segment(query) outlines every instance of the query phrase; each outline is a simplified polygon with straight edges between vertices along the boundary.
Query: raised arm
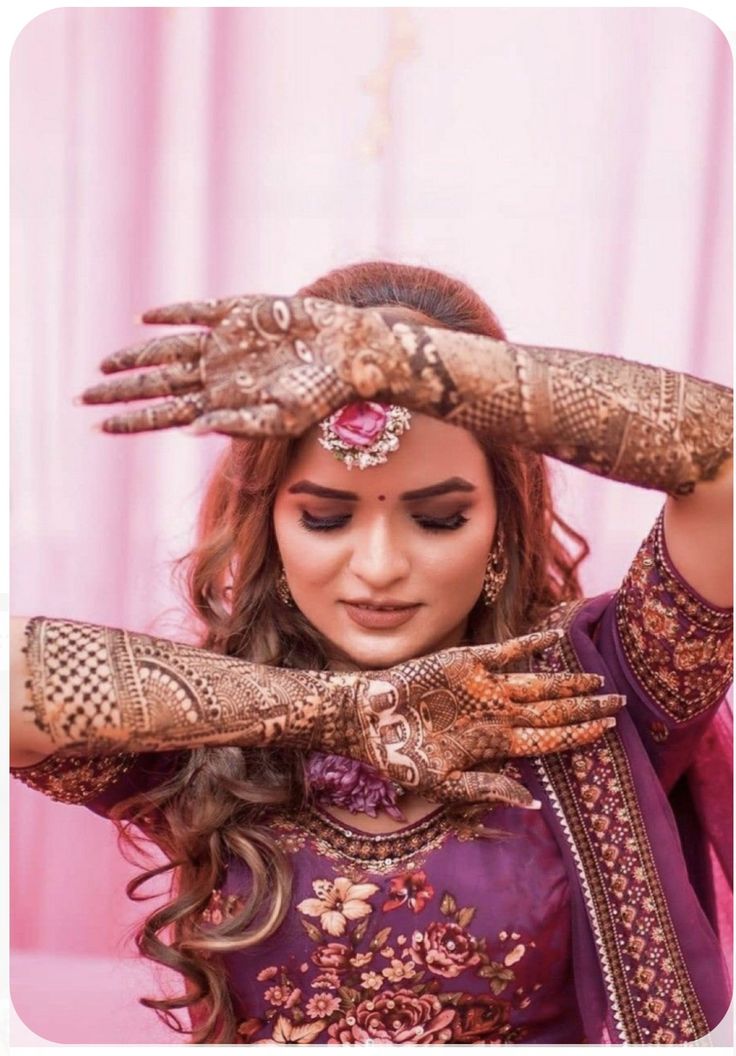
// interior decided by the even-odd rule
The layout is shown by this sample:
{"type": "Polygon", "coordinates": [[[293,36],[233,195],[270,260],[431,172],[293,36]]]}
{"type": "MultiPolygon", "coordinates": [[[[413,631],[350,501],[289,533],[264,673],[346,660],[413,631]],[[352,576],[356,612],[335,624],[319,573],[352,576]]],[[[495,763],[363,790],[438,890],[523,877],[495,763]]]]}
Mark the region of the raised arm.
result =
{"type": "Polygon", "coordinates": [[[94,386],[83,395],[86,402],[146,401],[144,406],[103,422],[106,431],[122,433],[192,423],[195,429],[241,435],[298,435],[342,404],[359,398],[396,402],[505,443],[516,443],[605,477],[667,493],[666,530],[672,560],[690,584],[714,605],[731,604],[732,390],[682,373],[606,355],[510,343],[472,334],[385,319],[379,310],[360,310],[311,298],[236,297],[217,301],[184,303],[144,313],[147,323],[198,325],[208,329],[156,339],[108,356],[101,368],[108,374],[144,367],[94,386]]]}
{"type": "Polygon", "coordinates": [[[413,375],[425,378],[434,389],[434,396],[424,398],[427,411],[494,439],[504,438],[604,477],[668,493],[664,526],[671,560],[685,580],[712,605],[732,605],[732,501],[733,497],[732,422],[732,391],[726,387],[677,372],[604,355],[510,344],[441,330],[402,326],[398,335],[407,352],[413,375]]]}

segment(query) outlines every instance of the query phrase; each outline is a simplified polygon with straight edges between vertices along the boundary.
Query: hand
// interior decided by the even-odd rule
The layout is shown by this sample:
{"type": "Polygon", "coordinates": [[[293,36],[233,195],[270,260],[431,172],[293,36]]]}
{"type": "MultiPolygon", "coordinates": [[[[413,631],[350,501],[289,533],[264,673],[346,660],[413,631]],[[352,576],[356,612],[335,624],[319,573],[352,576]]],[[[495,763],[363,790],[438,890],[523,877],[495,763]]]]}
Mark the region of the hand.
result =
{"type": "Polygon", "coordinates": [[[88,388],[82,395],[83,402],[93,404],[137,400],[150,401],[138,410],[103,420],[102,430],[113,433],[134,432],[192,424],[195,432],[213,431],[239,436],[268,435],[297,436],[345,404],[358,399],[382,398],[396,403],[395,393],[409,392],[411,375],[402,347],[378,311],[350,307],[314,298],[250,296],[211,301],[185,303],[148,311],[142,316],[145,323],[206,326],[207,330],[157,338],[110,355],[100,365],[104,373],[116,373],[134,368],[148,368],[88,388]],[[170,397],[163,401],[152,402],[155,397],[170,397]]]}
{"type": "Polygon", "coordinates": [[[587,744],[601,736],[616,721],[610,718],[625,704],[625,698],[615,695],[589,696],[603,682],[597,674],[492,673],[549,646],[559,639],[559,631],[535,633],[499,644],[455,648],[411,660],[384,671],[369,673],[358,692],[355,706],[332,715],[326,731],[319,735],[320,748],[367,761],[383,774],[430,798],[447,801],[501,801],[521,806],[535,805],[530,793],[518,783],[488,767],[484,770],[473,769],[482,762],[569,750],[587,744]]]}

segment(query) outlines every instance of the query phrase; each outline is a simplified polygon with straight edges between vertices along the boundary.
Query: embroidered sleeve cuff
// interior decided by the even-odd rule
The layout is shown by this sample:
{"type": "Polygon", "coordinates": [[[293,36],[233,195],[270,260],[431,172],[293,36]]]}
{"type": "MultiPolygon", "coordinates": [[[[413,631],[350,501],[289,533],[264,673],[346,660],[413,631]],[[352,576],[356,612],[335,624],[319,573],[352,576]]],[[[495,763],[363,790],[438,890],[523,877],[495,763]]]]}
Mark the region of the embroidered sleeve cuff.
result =
{"type": "Polygon", "coordinates": [[[703,713],[722,699],[732,679],[733,610],[716,607],[708,603],[686,582],[675,568],[666,550],[662,511],[650,533],[640,548],[617,595],[616,618],[618,633],[626,660],[638,682],[665,713],[677,722],[685,722],[703,713]]]}
{"type": "Polygon", "coordinates": [[[10,774],[30,787],[57,801],[70,804],[83,804],[97,797],[129,770],[136,758],[135,754],[126,754],[89,758],[63,756],[55,752],[37,764],[25,767],[10,767],[10,774]]]}

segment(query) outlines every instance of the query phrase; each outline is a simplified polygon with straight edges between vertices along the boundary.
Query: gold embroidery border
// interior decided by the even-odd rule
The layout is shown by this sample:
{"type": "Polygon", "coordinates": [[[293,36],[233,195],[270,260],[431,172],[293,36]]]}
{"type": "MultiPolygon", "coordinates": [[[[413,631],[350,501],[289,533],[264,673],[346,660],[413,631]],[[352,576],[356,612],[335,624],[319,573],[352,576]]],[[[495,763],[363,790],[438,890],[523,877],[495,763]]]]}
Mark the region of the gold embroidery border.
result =
{"type": "Polygon", "coordinates": [[[29,787],[57,801],[69,804],[83,804],[101,794],[131,768],[136,759],[136,755],[127,753],[98,757],[65,756],[59,753],[53,753],[37,763],[27,767],[10,767],[10,773],[29,787]]]}
{"type": "MultiPolygon", "coordinates": [[[[586,804],[575,771],[575,762],[581,762],[586,773],[593,766],[593,754],[601,749],[599,742],[573,752],[537,757],[533,762],[552,803],[572,852],[581,883],[615,1021],[624,1041],[631,1043],[646,1043],[652,1040],[643,1036],[653,1031],[645,1027],[645,990],[640,996],[633,993],[626,978],[627,969],[632,967],[631,954],[625,964],[626,927],[620,916],[614,912],[616,903],[601,864],[603,835],[599,835],[586,815],[592,813],[594,805],[586,804]]],[[[639,881],[635,874],[636,864],[626,872],[633,889],[628,895],[629,903],[634,898],[643,909],[647,896],[652,902],[663,937],[650,956],[656,966],[653,982],[659,986],[666,958],[676,979],[687,1021],[681,1043],[704,1037],[709,1028],[690,978],[669,911],[639,805],[627,757],[617,731],[611,730],[604,737],[615,777],[606,783],[608,802],[616,799],[615,815],[630,833],[626,848],[637,861],[643,878],[639,881]]],[[[569,639],[565,639],[546,653],[540,669],[582,671],[582,666],[569,639]]],[[[584,602],[577,602],[551,613],[547,623],[568,628],[584,602]]],[[[657,941],[650,935],[650,944],[657,941]]]]}
{"type": "Polygon", "coordinates": [[[388,873],[411,861],[418,868],[417,861],[439,846],[454,833],[449,811],[446,807],[406,829],[384,834],[360,833],[344,827],[337,821],[316,810],[311,810],[293,818],[279,813],[271,822],[292,839],[310,838],[318,853],[335,863],[347,863],[380,874],[388,873]]]}

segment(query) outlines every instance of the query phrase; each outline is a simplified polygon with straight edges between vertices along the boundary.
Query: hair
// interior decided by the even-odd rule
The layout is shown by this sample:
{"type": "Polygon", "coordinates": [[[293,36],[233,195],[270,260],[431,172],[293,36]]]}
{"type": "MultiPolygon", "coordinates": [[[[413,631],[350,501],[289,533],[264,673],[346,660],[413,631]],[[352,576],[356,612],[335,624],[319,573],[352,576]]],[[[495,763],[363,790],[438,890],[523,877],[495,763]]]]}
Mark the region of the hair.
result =
{"type": "MultiPolygon", "coordinates": [[[[148,916],[135,935],[138,949],[145,956],[184,975],[187,993],[176,998],[141,998],[179,1033],[191,1033],[194,1043],[236,1041],[238,1022],[221,955],[257,946],[280,926],[289,908],[292,878],[289,861],[262,822],[273,807],[295,815],[308,805],[302,754],[274,749],[207,747],[182,753],[182,763],[170,779],[143,795],[139,794],[113,808],[122,845],[144,849],[130,828],[135,825],[164,852],[168,863],[148,869],[128,883],[127,895],[140,901],[142,884],[169,871],[171,900],[148,916]],[[203,917],[229,857],[241,858],[251,874],[250,888],[237,911],[204,928],[203,917]],[[185,1029],[172,1010],[188,1009],[193,1030],[185,1029]]],[[[325,641],[298,609],[285,606],[274,591],[281,565],[272,521],[273,501],[298,441],[292,438],[233,439],[213,472],[200,510],[196,544],[176,565],[185,579],[190,609],[202,626],[201,647],[248,661],[299,668],[323,669],[327,663],[325,641]]],[[[505,530],[508,576],[492,608],[479,599],[468,617],[467,643],[501,641],[532,629],[555,605],[581,597],[577,568],[590,551],[585,540],[554,512],[544,457],[523,449],[478,438],[487,456],[496,491],[499,522],[505,530]]],[[[505,333],[489,306],[462,281],[429,268],[388,262],[369,262],[336,269],[297,292],[359,307],[399,305],[422,313],[437,325],[505,340],[505,333]]],[[[458,825],[479,814],[453,807],[453,819],[458,825]]]]}

